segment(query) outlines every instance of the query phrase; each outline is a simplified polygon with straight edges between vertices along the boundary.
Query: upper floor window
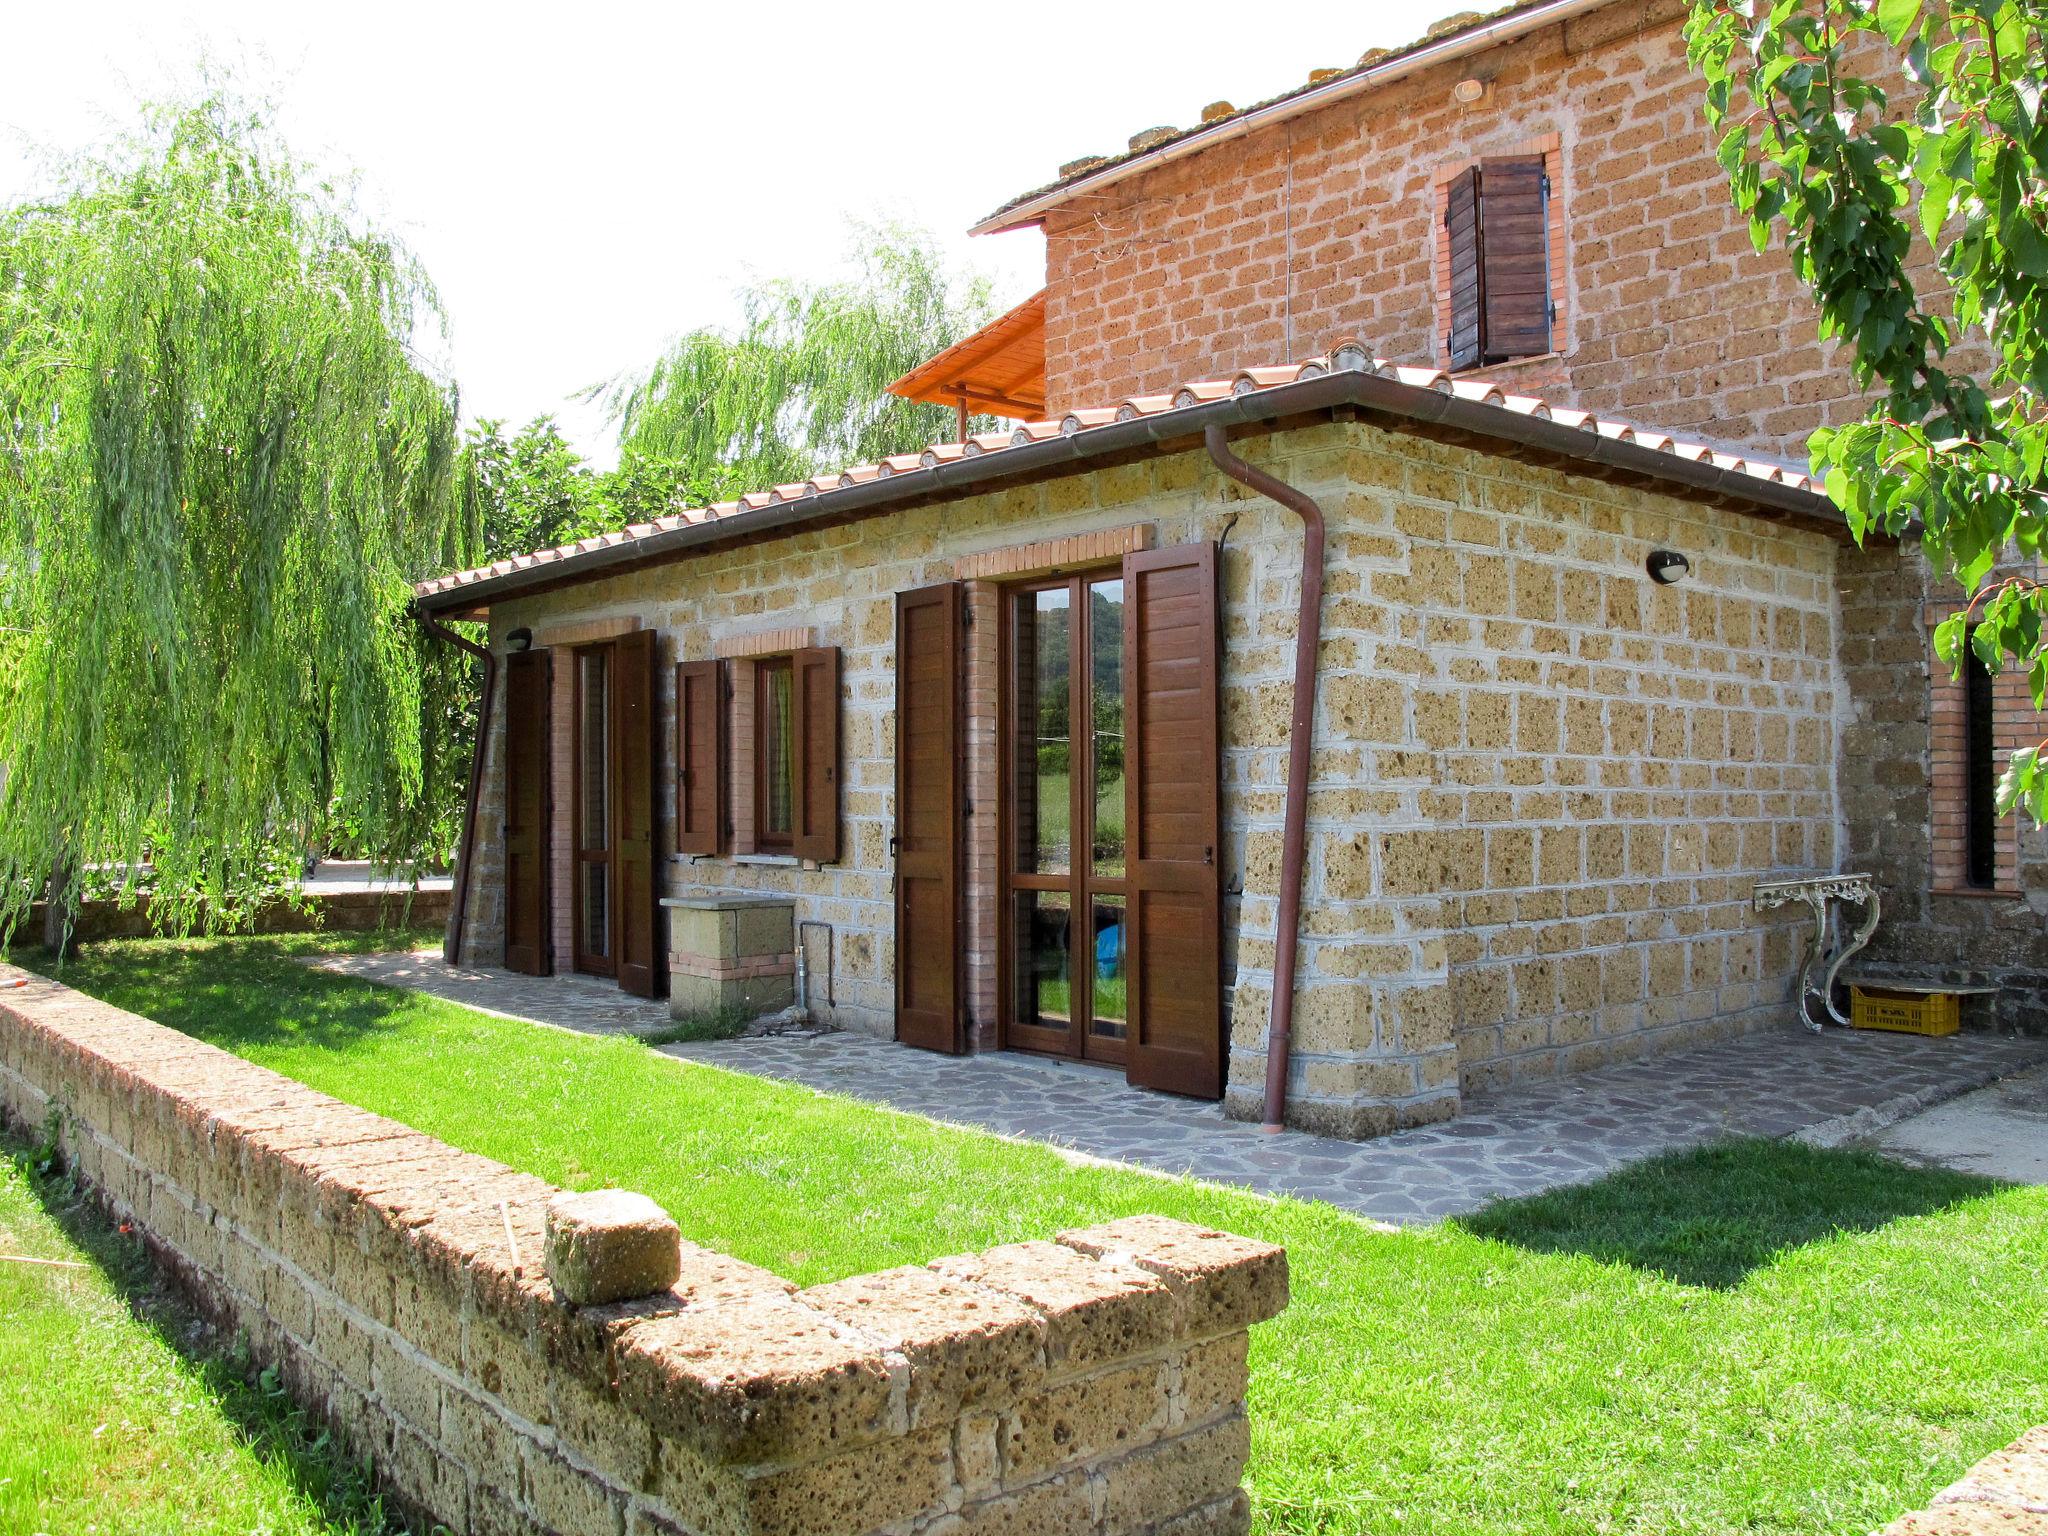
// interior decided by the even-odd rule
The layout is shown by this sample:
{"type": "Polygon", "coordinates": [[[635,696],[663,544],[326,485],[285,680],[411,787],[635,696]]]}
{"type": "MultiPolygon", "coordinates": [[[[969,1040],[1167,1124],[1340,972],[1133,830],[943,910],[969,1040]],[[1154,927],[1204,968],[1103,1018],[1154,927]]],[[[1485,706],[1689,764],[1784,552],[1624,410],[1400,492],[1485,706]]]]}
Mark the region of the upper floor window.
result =
{"type": "Polygon", "coordinates": [[[1485,158],[1459,169],[1442,184],[1440,271],[1445,367],[1455,371],[1546,355],[1556,350],[1556,284],[1551,255],[1554,216],[1551,173],[1556,154],[1546,143],[1540,153],[1485,158]]]}

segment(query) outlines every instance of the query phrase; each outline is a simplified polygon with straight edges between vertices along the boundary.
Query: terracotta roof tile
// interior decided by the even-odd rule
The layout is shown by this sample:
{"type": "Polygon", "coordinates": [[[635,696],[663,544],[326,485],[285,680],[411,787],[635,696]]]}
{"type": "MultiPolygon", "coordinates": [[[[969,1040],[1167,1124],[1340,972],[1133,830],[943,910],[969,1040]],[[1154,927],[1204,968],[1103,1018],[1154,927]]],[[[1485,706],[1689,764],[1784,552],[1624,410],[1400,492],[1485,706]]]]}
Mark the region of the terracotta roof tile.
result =
{"type": "Polygon", "coordinates": [[[1173,391],[1127,399],[1112,407],[1083,409],[971,438],[967,443],[936,443],[918,454],[901,454],[697,509],[681,509],[648,522],[419,583],[415,594],[425,598],[595,551],[627,545],[687,526],[750,514],[793,501],[817,499],[871,482],[967,459],[996,456],[1057,437],[1085,434],[1117,423],[1193,409],[1223,399],[1277,389],[1334,372],[1361,372],[1509,416],[1531,418],[1667,454],[1675,458],[1821,496],[1821,488],[1801,470],[1764,458],[1737,455],[1574,408],[1557,406],[1482,378],[1454,378],[1438,370],[1394,364],[1374,358],[1360,343],[1346,342],[1325,356],[1289,364],[1245,369],[1227,378],[1186,381],[1173,391]]]}

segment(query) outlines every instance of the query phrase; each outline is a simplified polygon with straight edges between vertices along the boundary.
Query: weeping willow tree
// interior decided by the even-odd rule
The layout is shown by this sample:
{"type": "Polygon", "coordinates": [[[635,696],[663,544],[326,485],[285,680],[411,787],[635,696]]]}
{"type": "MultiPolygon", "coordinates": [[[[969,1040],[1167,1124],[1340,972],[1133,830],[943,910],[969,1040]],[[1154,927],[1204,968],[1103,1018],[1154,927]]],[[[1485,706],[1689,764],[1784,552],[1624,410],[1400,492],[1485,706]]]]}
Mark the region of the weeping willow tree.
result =
{"type": "Polygon", "coordinates": [[[950,273],[930,235],[903,227],[855,225],[850,277],[830,282],[764,281],[741,291],[741,321],[735,329],[699,328],[675,341],[648,372],[595,388],[617,424],[625,462],[660,467],[693,497],[730,495],[920,448],[952,435],[956,424],[951,408],[905,401],[886,392],[887,384],[994,318],[988,280],[950,273]]]}
{"type": "Polygon", "coordinates": [[[45,885],[62,912],[95,877],[132,893],[141,866],[152,865],[155,920],[170,928],[217,920],[289,850],[306,850],[338,816],[367,848],[404,854],[444,812],[426,786],[453,775],[459,744],[439,738],[461,683],[406,618],[411,579],[464,558],[474,545],[452,494],[456,401],[415,350],[436,343],[443,321],[430,283],[409,255],[281,144],[265,110],[221,93],[147,114],[134,137],[62,170],[51,195],[0,209],[0,733],[0,933],[13,928],[45,885]]]}

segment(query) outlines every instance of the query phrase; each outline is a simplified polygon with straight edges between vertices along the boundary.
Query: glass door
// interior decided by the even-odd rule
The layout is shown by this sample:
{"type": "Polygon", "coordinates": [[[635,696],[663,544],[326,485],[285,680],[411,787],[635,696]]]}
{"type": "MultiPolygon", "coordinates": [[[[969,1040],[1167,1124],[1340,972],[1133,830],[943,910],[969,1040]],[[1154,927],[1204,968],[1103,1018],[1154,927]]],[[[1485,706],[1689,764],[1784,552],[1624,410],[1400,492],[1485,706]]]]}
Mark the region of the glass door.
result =
{"type": "Polygon", "coordinates": [[[1011,1047],[1116,1063],[1124,1061],[1127,1011],[1123,630],[1124,584],[1120,572],[1037,583],[1006,590],[1004,608],[1004,1040],[1011,1047]]]}

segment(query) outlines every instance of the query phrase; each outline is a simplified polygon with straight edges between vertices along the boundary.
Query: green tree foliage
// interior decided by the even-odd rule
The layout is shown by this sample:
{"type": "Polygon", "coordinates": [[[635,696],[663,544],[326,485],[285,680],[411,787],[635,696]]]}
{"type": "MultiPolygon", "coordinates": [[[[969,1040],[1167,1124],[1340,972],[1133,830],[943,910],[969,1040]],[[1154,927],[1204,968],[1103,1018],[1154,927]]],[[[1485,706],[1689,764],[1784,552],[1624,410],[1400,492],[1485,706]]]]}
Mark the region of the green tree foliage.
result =
{"type": "Polygon", "coordinates": [[[68,903],[87,868],[155,863],[159,919],[180,925],[221,909],[283,849],[312,847],[337,815],[370,850],[414,848],[448,812],[438,802],[461,749],[436,735],[457,677],[407,618],[410,580],[472,556],[453,492],[456,405],[452,390],[417,361],[442,323],[433,288],[408,254],[281,145],[263,109],[217,94],[149,115],[135,137],[68,168],[48,197],[0,208],[0,618],[9,646],[0,692],[0,931],[13,924],[54,866],[68,903]]]}
{"type": "MultiPolygon", "coordinates": [[[[2048,10],[2039,0],[1696,0],[1688,28],[1692,60],[1706,74],[1708,116],[1723,132],[1719,154],[1760,251],[1778,231],[1819,304],[1823,334],[1853,344],[1855,377],[1873,396],[1865,418],[1812,437],[1812,463],[1860,541],[1873,531],[1920,538],[1936,570],[1959,581],[1971,597],[1967,610],[1937,629],[1937,652],[1959,666],[1969,645],[1988,666],[2027,668],[2037,708],[2048,702],[2047,592],[2031,577],[2000,571],[2001,562],[2038,560],[2048,531],[2048,131],[2042,98],[2048,10]],[[1944,293],[1923,296],[1908,273],[1930,247],[1944,293]],[[1950,358],[1961,343],[1981,363],[1979,378],[1950,358]]],[[[2016,753],[1999,790],[2002,809],[2023,803],[2037,821],[2048,819],[2048,763],[2032,748],[2016,753]]]]}
{"type": "Polygon", "coordinates": [[[459,479],[465,514],[480,534],[485,561],[568,543],[603,529],[610,521],[601,500],[599,483],[580,453],[564,437],[552,416],[542,415],[507,440],[500,421],[484,419],[470,427],[462,451],[459,479]]]}
{"type": "Polygon", "coordinates": [[[765,281],[741,293],[742,320],[736,329],[702,328],[680,337],[645,375],[622,378],[595,390],[617,421],[624,454],[666,471],[707,501],[926,446],[953,434],[955,419],[949,408],[905,401],[886,392],[887,384],[988,321],[994,314],[988,281],[949,273],[930,235],[896,226],[856,227],[852,277],[833,282],[765,281]]]}

